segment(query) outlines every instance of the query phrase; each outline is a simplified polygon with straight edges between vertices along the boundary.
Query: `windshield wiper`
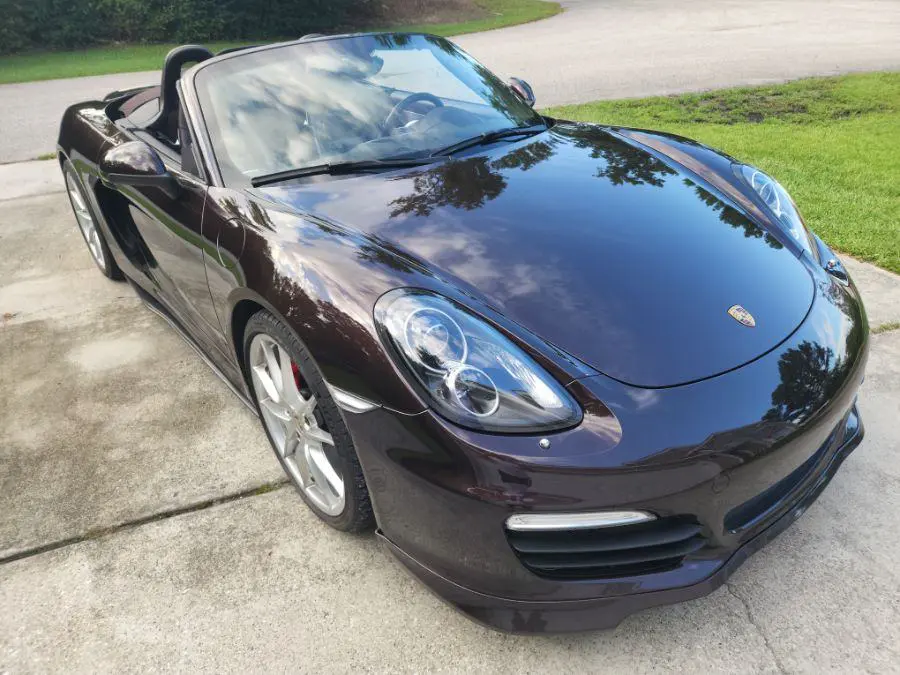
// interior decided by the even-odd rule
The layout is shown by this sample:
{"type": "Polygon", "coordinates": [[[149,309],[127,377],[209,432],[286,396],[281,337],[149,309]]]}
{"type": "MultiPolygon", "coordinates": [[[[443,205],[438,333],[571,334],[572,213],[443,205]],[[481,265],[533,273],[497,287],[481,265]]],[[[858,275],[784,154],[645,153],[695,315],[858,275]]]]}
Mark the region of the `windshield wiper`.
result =
{"type": "Polygon", "coordinates": [[[435,159],[428,157],[417,157],[415,158],[390,158],[379,160],[363,160],[321,164],[291,169],[264,175],[253,177],[251,183],[253,187],[258,187],[284,181],[307,176],[327,174],[331,175],[346,174],[368,171],[417,166],[433,163],[435,159]]]}
{"type": "Polygon", "coordinates": [[[462,150],[481,145],[483,145],[507,138],[522,135],[531,135],[545,131],[548,127],[542,124],[519,127],[515,127],[483,133],[477,136],[463,140],[441,149],[432,153],[431,157],[451,155],[462,150]]]}

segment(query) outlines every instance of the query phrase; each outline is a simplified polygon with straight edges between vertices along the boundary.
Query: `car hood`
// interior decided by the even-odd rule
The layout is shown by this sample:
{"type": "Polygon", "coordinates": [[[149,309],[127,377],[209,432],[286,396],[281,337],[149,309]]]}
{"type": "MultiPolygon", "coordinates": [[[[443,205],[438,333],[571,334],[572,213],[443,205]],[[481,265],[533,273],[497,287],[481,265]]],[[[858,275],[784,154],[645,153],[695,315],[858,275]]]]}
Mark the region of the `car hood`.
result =
{"type": "Polygon", "coordinates": [[[682,165],[654,154],[621,134],[594,125],[560,124],[535,137],[480,149],[463,158],[411,170],[346,178],[320,177],[262,190],[268,198],[358,231],[418,262],[469,294],[476,294],[505,316],[606,375],[639,387],[664,387],[696,381],[736,368],[771,350],[789,336],[803,321],[815,296],[811,275],[779,237],[736,205],[717,196],[710,185],[682,165]],[[748,327],[728,313],[737,304],[755,317],[755,327],[748,327]]]}

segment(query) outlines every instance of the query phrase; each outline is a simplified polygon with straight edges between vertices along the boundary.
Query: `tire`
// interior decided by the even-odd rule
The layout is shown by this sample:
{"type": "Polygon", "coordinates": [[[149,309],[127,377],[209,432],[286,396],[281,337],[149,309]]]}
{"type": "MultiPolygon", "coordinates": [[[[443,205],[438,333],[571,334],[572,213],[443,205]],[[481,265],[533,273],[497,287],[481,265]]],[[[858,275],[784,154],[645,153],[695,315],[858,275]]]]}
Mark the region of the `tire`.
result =
{"type": "Polygon", "coordinates": [[[244,331],[243,352],[246,380],[263,427],[278,460],[308,506],[324,522],[341,531],[358,532],[372,529],[375,522],[369,495],[360,463],[341,412],[335,403],[319,370],[308,351],[291,329],[264,309],[251,317],[244,331]],[[334,487],[335,473],[342,481],[342,500],[334,487]],[[292,373],[294,377],[282,377],[280,387],[275,378],[292,373]],[[290,452],[292,434],[296,437],[294,451],[290,452]],[[284,363],[284,356],[289,357],[290,365],[284,363]],[[332,440],[331,444],[321,440],[328,437],[332,440]]]}
{"type": "Polygon", "coordinates": [[[62,165],[62,169],[69,199],[78,226],[92,259],[100,270],[107,278],[117,281],[124,279],[124,275],[113,258],[99,224],[101,221],[91,203],[79,177],[70,161],[66,159],[62,165]]]}

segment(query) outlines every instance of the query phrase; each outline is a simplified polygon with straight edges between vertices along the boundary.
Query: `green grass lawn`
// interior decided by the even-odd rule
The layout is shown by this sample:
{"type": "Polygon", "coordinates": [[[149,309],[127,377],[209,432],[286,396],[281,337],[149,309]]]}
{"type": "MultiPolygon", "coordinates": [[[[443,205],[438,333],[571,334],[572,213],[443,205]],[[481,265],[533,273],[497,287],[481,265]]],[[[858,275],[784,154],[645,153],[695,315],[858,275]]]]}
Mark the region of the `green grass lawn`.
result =
{"type": "MultiPolygon", "coordinates": [[[[169,44],[154,44],[150,45],[125,45],[65,52],[46,52],[0,56],[0,84],[159,69],[168,50],[177,45],[169,44]]],[[[393,26],[384,30],[422,31],[444,36],[484,31],[537,20],[555,15],[561,11],[559,3],[540,0],[475,0],[485,12],[485,17],[459,23],[393,26]]],[[[259,42],[219,42],[205,44],[214,52],[224,48],[259,42]]]]}
{"type": "Polygon", "coordinates": [[[599,102],[554,108],[547,112],[554,117],[616,125],[662,130],[690,137],[757,166],[776,177],[794,197],[809,227],[837,250],[900,273],[900,73],[875,73],[828,78],[806,79],[783,85],[729,89],[689,95],[599,102]]]}

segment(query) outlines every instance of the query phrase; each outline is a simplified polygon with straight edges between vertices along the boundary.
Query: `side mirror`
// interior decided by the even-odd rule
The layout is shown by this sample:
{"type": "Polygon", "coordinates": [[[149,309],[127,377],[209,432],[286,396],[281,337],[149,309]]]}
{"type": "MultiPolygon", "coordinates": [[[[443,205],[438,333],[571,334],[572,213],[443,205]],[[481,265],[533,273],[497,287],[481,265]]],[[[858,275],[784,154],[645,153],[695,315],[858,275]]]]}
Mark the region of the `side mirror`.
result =
{"type": "Polygon", "coordinates": [[[156,187],[174,200],[180,193],[180,187],[172,175],[167,171],[161,158],[150,146],[140,141],[132,141],[113,148],[106,153],[99,163],[100,176],[103,181],[112,185],[125,185],[139,187],[156,187]]]}
{"type": "Polygon", "coordinates": [[[508,80],[508,86],[524,101],[530,106],[534,107],[536,100],[534,92],[531,86],[525,81],[519,78],[513,77],[508,80]]]}

